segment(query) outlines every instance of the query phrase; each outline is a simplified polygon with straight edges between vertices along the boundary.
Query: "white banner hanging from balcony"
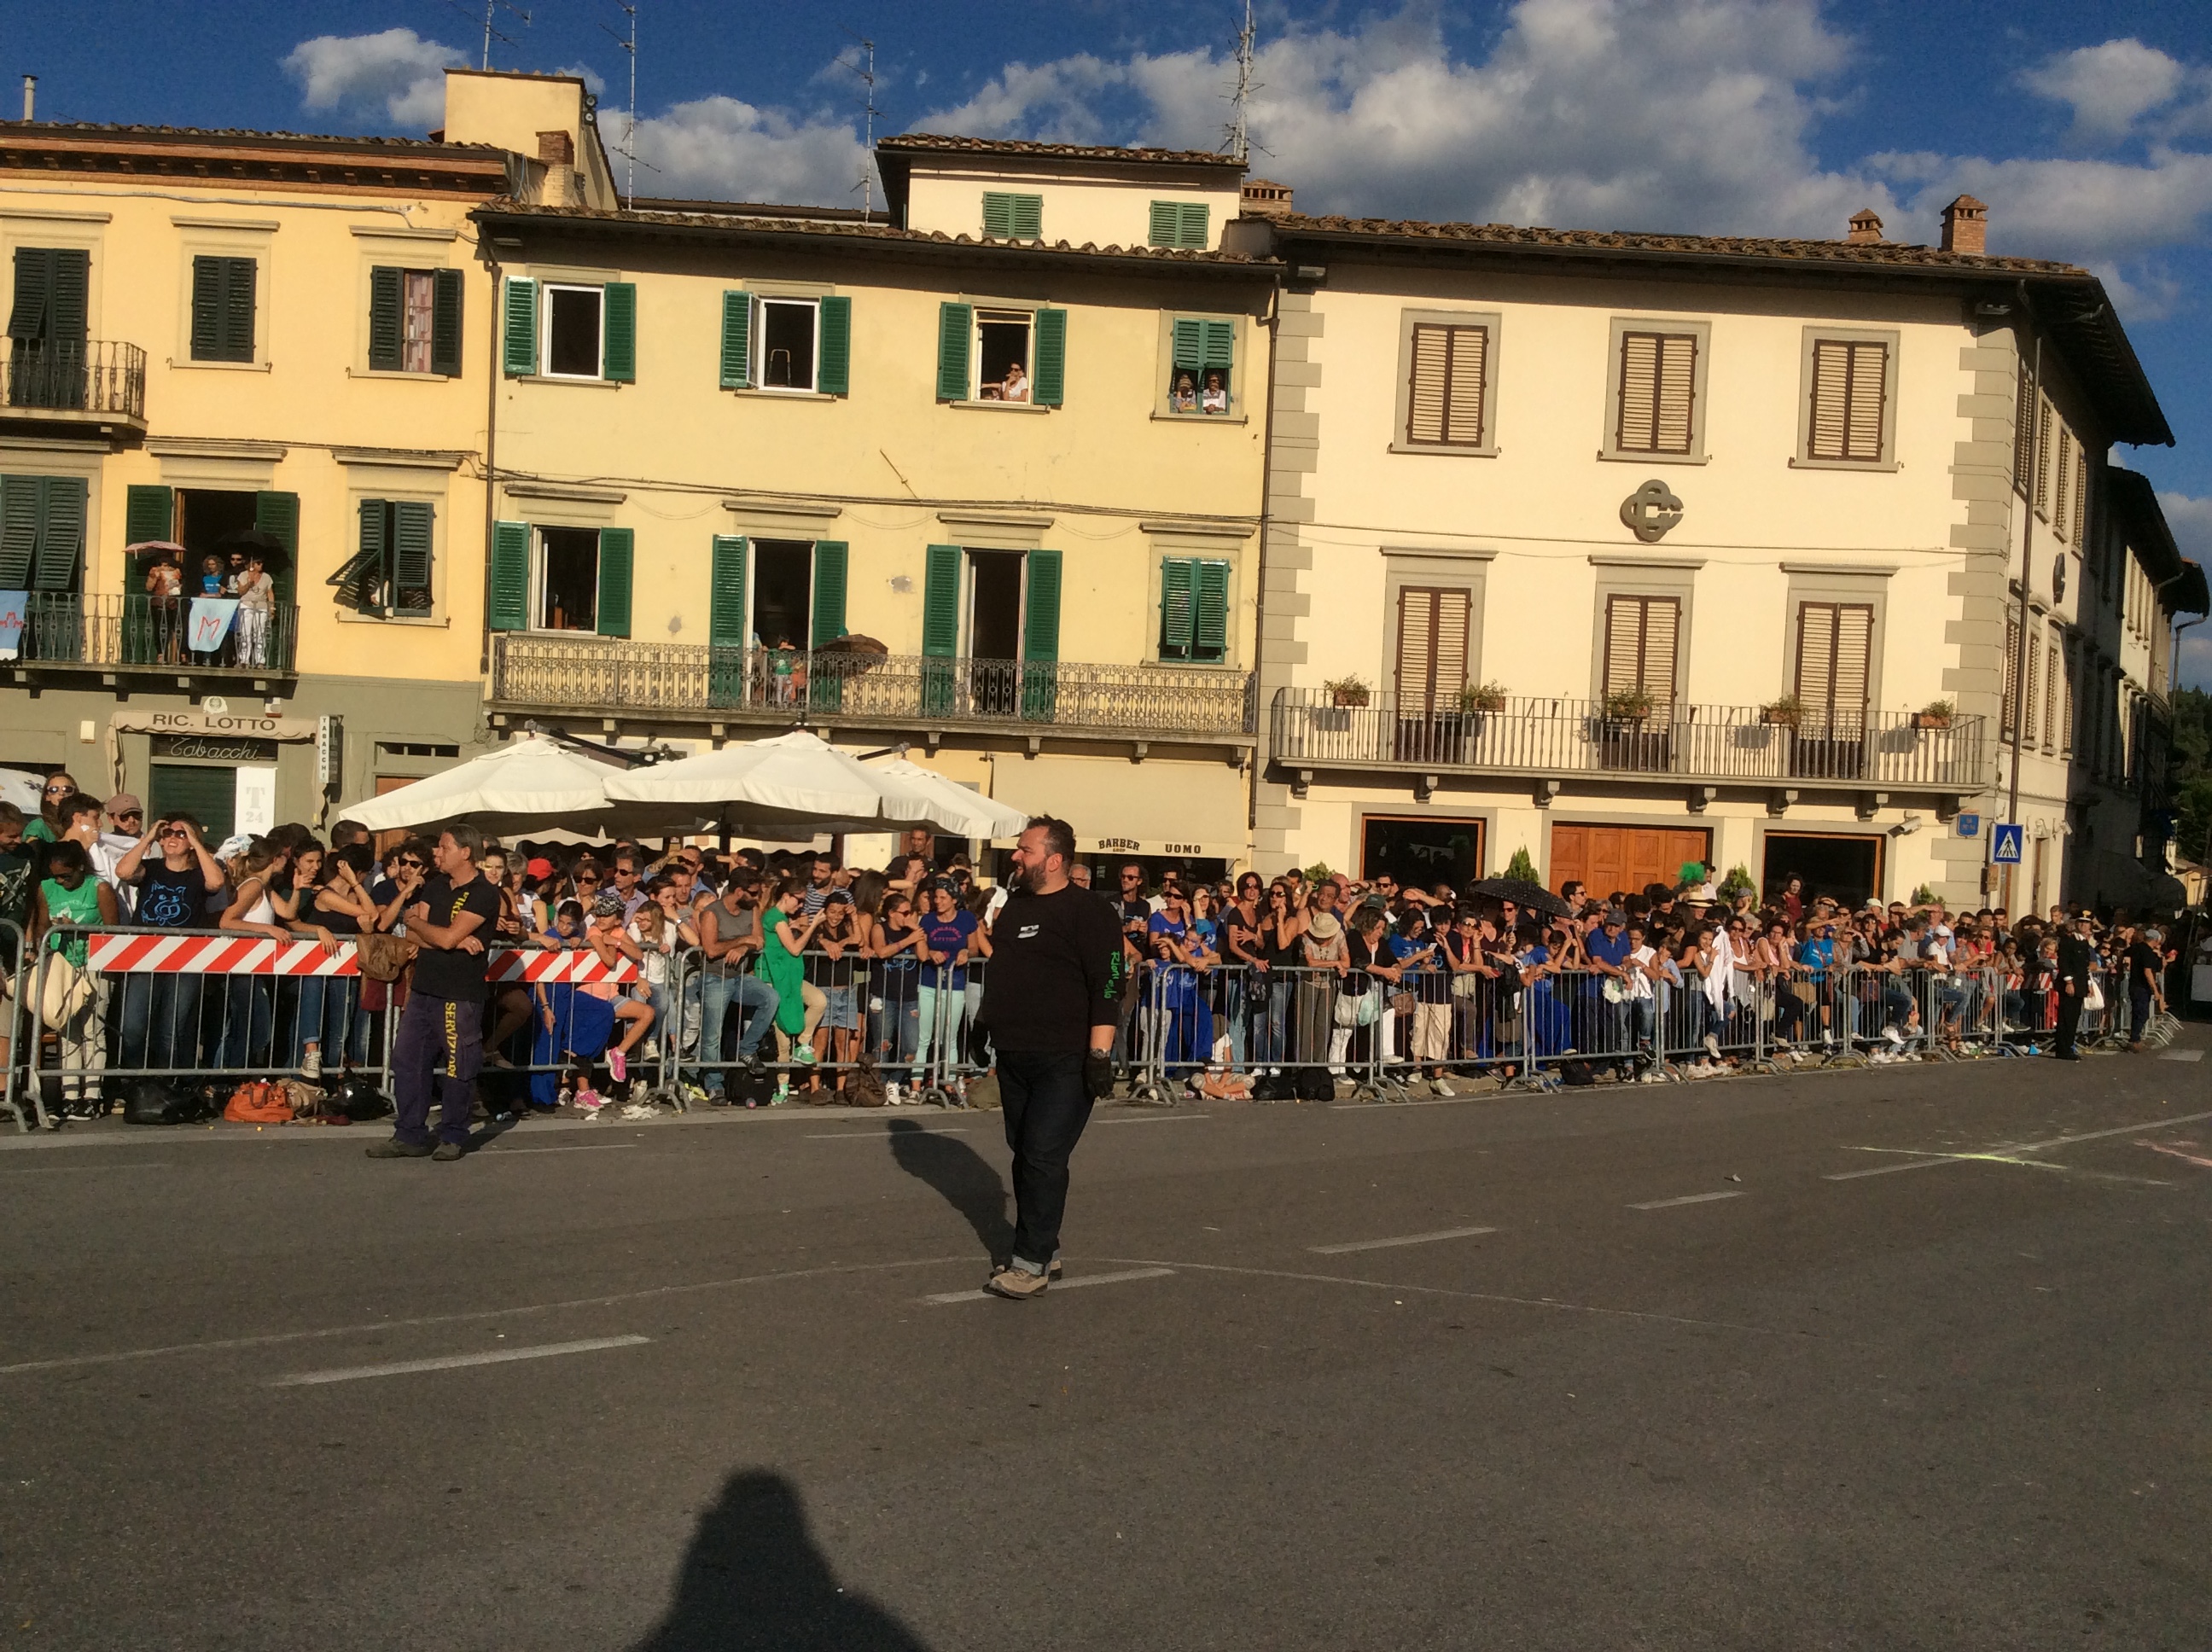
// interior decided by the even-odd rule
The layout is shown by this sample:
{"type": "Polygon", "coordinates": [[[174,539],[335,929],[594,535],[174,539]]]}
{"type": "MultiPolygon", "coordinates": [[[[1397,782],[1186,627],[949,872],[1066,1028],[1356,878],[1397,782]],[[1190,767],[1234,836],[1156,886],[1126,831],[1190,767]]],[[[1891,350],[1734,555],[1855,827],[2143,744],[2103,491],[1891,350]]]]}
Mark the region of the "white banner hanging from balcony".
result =
{"type": "Polygon", "coordinates": [[[20,644],[28,604],[27,591],[0,591],[0,659],[14,659],[19,657],[20,644]]]}
{"type": "Polygon", "coordinates": [[[235,598],[195,598],[190,606],[189,624],[190,648],[198,653],[212,653],[219,648],[228,634],[240,604],[235,598]]]}

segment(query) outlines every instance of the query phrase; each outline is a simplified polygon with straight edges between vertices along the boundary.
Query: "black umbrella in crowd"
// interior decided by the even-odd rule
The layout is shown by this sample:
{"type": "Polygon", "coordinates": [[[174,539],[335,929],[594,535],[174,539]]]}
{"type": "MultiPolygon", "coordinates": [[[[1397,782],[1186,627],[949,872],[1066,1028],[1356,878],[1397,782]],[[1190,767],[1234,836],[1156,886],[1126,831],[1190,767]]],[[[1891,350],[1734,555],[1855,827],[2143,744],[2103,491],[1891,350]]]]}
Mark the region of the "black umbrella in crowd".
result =
{"type": "Polygon", "coordinates": [[[289,566],[289,552],[282,540],[264,530],[250,528],[235,531],[222,537],[216,544],[216,550],[226,555],[241,551],[251,556],[258,556],[267,571],[273,573],[289,566]]]}
{"type": "Polygon", "coordinates": [[[1517,908],[1554,916],[1567,916],[1571,909],[1563,899],[1534,883],[1524,879],[1499,877],[1477,882],[1468,892],[1472,895],[1514,902],[1517,908]]]}

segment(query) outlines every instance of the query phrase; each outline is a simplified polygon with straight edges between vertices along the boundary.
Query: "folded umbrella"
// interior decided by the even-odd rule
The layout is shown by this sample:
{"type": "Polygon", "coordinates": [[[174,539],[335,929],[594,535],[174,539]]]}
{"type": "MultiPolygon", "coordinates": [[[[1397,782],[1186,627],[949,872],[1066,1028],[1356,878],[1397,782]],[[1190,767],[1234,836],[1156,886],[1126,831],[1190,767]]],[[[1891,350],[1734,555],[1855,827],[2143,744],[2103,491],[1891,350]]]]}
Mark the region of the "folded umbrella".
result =
{"type": "Polygon", "coordinates": [[[1498,876],[1475,883],[1468,892],[1472,895],[1514,902],[1519,908],[1556,916],[1567,916],[1571,909],[1562,898],[1528,880],[1498,876]]]}

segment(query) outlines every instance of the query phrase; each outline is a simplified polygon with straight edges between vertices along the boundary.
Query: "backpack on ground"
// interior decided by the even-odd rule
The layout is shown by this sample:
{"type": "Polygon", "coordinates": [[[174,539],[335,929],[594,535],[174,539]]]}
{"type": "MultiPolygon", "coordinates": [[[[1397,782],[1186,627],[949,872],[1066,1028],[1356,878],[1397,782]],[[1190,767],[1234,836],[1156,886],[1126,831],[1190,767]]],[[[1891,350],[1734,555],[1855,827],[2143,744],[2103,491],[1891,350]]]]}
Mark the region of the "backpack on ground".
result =
{"type": "Polygon", "coordinates": [[[1578,1059],[1564,1061],[1559,1069],[1561,1084],[1569,1087],[1585,1087],[1595,1084],[1595,1071],[1589,1061],[1578,1059]]]}
{"type": "Polygon", "coordinates": [[[878,1065],[872,1057],[862,1056],[845,1085],[844,1097],[850,1105],[866,1108],[880,1108],[885,1106],[888,1099],[884,1079],[878,1065]]]}
{"type": "Polygon", "coordinates": [[[1293,1083],[1294,1099],[1302,1102],[1334,1101],[1335,1093],[1334,1078],[1325,1066],[1316,1066],[1297,1068],[1293,1083]]]}
{"type": "Polygon", "coordinates": [[[155,1078],[131,1081],[125,1096],[124,1116],[127,1123],[159,1127],[194,1122],[203,1115],[200,1097],[155,1078]]]}

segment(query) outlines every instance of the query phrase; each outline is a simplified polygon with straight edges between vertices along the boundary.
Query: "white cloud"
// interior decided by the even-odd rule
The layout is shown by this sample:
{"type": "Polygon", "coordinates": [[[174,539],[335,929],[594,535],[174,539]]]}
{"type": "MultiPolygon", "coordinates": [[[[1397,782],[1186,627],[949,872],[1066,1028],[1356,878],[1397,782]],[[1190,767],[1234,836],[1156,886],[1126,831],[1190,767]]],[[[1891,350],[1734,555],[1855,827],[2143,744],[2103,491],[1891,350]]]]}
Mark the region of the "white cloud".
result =
{"type": "Polygon", "coordinates": [[[311,112],[380,105],[392,122],[410,127],[430,127],[443,118],[443,70],[466,63],[466,54],[400,27],[374,33],[346,37],[325,35],[301,42],[283,61],[283,67],[301,82],[303,106],[311,112]]]}
{"type": "Polygon", "coordinates": [[[579,63],[557,69],[554,73],[574,77],[582,81],[590,93],[596,96],[603,96],[607,89],[607,82],[603,76],[588,65],[579,63]]]}
{"type": "MultiPolygon", "coordinates": [[[[860,205],[857,186],[867,158],[855,130],[845,120],[759,107],[733,98],[716,96],[675,106],[662,115],[639,119],[635,151],[656,171],[640,173],[639,193],[743,201],[860,205]]],[[[627,112],[601,114],[611,150],[619,147],[627,123],[627,112]]]]}
{"type": "Polygon", "coordinates": [[[2141,118],[2170,101],[2181,88],[2186,74],[2184,65],[2164,52],[2130,37],[2056,54],[2021,76],[2021,83],[2045,97],[2072,106],[2076,137],[2112,142],[2125,137],[2141,118]]]}

